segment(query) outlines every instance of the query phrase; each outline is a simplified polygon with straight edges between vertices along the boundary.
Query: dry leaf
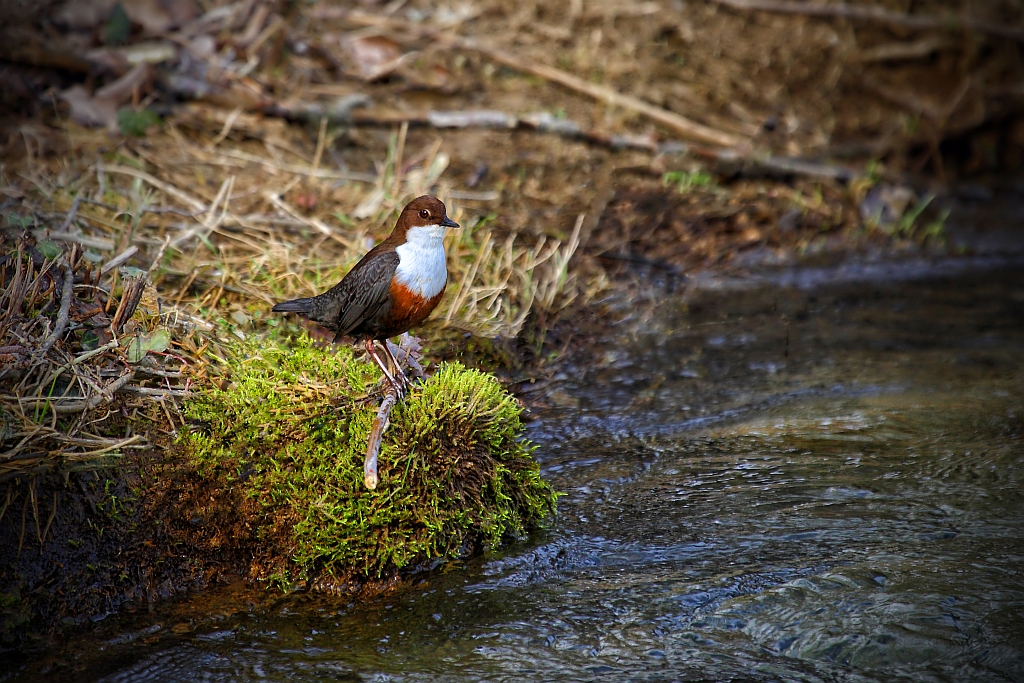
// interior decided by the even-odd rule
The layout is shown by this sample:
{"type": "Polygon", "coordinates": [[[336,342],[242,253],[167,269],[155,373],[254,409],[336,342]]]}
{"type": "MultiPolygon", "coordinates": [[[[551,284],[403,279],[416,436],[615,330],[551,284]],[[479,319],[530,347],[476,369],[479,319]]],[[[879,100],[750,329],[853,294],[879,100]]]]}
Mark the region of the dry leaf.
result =
{"type": "Polygon", "coordinates": [[[54,12],[53,17],[57,24],[76,30],[91,30],[106,22],[117,0],[70,0],[54,12]]]}
{"type": "Polygon", "coordinates": [[[122,5],[132,22],[141,25],[147,34],[162,34],[195,18],[198,14],[198,8],[194,0],[121,0],[122,5]]]}
{"type": "Polygon", "coordinates": [[[376,214],[381,207],[386,194],[383,189],[377,188],[366,197],[354,210],[352,214],[354,217],[361,220],[366,219],[376,214]]]}
{"type": "Polygon", "coordinates": [[[116,113],[118,106],[130,100],[136,88],[141,88],[148,80],[151,74],[151,66],[147,64],[139,64],[122,77],[98,90],[91,97],[83,86],[75,85],[61,93],[59,97],[69,104],[72,118],[83,126],[92,127],[104,127],[115,132],[118,128],[116,113]]]}
{"type": "Polygon", "coordinates": [[[343,45],[357,65],[363,78],[369,81],[378,79],[390,74],[399,66],[402,53],[400,46],[393,40],[385,36],[361,36],[344,40],[343,45]]]}
{"type": "Polygon", "coordinates": [[[117,104],[107,99],[92,97],[82,85],[75,85],[59,94],[60,99],[69,104],[71,116],[77,123],[87,127],[105,127],[111,130],[116,130],[117,126],[116,116],[117,104]]]}

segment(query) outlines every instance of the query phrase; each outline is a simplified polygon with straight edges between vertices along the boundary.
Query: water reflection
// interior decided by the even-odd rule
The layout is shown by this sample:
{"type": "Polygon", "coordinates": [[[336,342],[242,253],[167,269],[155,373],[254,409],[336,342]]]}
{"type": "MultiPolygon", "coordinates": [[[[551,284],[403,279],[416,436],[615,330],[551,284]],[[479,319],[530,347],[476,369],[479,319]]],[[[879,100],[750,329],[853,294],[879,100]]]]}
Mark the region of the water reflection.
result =
{"type": "Polygon", "coordinates": [[[449,569],[393,596],[359,604],[321,596],[293,596],[271,608],[200,620],[195,633],[179,634],[136,618],[126,639],[126,621],[101,626],[102,648],[71,645],[69,661],[30,662],[17,679],[138,681],[223,680],[481,681],[860,680],[1024,680],[1024,444],[1024,272],[1007,272],[947,281],[825,288],[702,293],[659,310],[656,326],[612,331],[594,342],[599,363],[570,372],[559,387],[562,406],[538,411],[530,429],[547,476],[564,492],[557,526],[526,544],[449,569]]]}

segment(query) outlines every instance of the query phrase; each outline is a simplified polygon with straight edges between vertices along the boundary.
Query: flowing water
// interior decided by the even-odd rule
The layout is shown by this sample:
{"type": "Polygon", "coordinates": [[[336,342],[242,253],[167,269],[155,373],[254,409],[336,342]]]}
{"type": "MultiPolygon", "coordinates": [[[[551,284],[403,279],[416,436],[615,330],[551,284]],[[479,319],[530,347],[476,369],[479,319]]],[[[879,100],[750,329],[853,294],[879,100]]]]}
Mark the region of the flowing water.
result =
{"type": "Polygon", "coordinates": [[[528,430],[545,474],[563,492],[556,525],[525,543],[426,576],[392,595],[360,603],[319,596],[294,596],[260,608],[222,608],[210,594],[195,596],[189,605],[204,616],[180,625],[160,614],[108,619],[91,639],[45,658],[26,662],[12,680],[189,681],[193,680],[510,681],[835,680],[1024,681],[1024,270],[1005,269],[912,281],[829,283],[805,277],[743,289],[723,281],[659,302],[638,321],[624,320],[593,340],[596,362],[572,369],[548,388],[550,407],[534,411],[528,430]]]}

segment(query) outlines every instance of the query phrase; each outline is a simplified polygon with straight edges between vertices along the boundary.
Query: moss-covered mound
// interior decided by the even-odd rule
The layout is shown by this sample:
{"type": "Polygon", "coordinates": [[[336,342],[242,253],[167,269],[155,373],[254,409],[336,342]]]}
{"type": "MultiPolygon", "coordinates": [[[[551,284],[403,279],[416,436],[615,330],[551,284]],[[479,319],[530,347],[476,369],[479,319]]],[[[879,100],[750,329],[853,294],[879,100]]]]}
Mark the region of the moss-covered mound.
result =
{"type": "Polygon", "coordinates": [[[528,444],[521,440],[520,405],[492,376],[454,364],[445,365],[394,409],[380,454],[378,487],[371,492],[363,484],[363,460],[377,402],[366,399],[379,373],[345,347],[322,349],[304,337],[286,344],[269,339],[237,345],[227,359],[230,372],[222,388],[211,388],[189,401],[186,408],[193,429],[180,438],[188,459],[199,475],[243,492],[261,547],[259,554],[265,557],[270,543],[286,562],[269,562],[280,580],[369,578],[436,559],[454,557],[523,533],[554,511],[555,494],[539,473],[528,444]]]}

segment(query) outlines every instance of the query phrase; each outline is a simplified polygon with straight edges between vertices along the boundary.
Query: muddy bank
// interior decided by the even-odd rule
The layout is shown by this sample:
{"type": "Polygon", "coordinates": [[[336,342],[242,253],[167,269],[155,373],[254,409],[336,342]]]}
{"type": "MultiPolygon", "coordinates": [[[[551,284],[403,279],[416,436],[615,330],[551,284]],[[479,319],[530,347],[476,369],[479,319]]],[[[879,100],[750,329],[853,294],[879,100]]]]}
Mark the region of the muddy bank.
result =
{"type": "Polygon", "coordinates": [[[175,438],[78,472],[66,463],[45,473],[7,478],[5,518],[0,523],[0,584],[4,597],[3,636],[6,646],[31,647],[33,634],[100,621],[127,605],[138,607],[237,578],[274,591],[308,590],[369,595],[415,573],[525,536],[553,514],[555,495],[539,474],[528,443],[521,440],[520,405],[490,375],[451,364],[441,368],[393,411],[378,470],[380,482],[372,492],[363,485],[363,457],[376,408],[371,365],[354,360],[352,351],[323,349],[307,339],[283,343],[271,340],[256,341],[228,356],[233,365],[218,378],[225,388],[198,385],[183,406],[186,418],[175,438]]]}

